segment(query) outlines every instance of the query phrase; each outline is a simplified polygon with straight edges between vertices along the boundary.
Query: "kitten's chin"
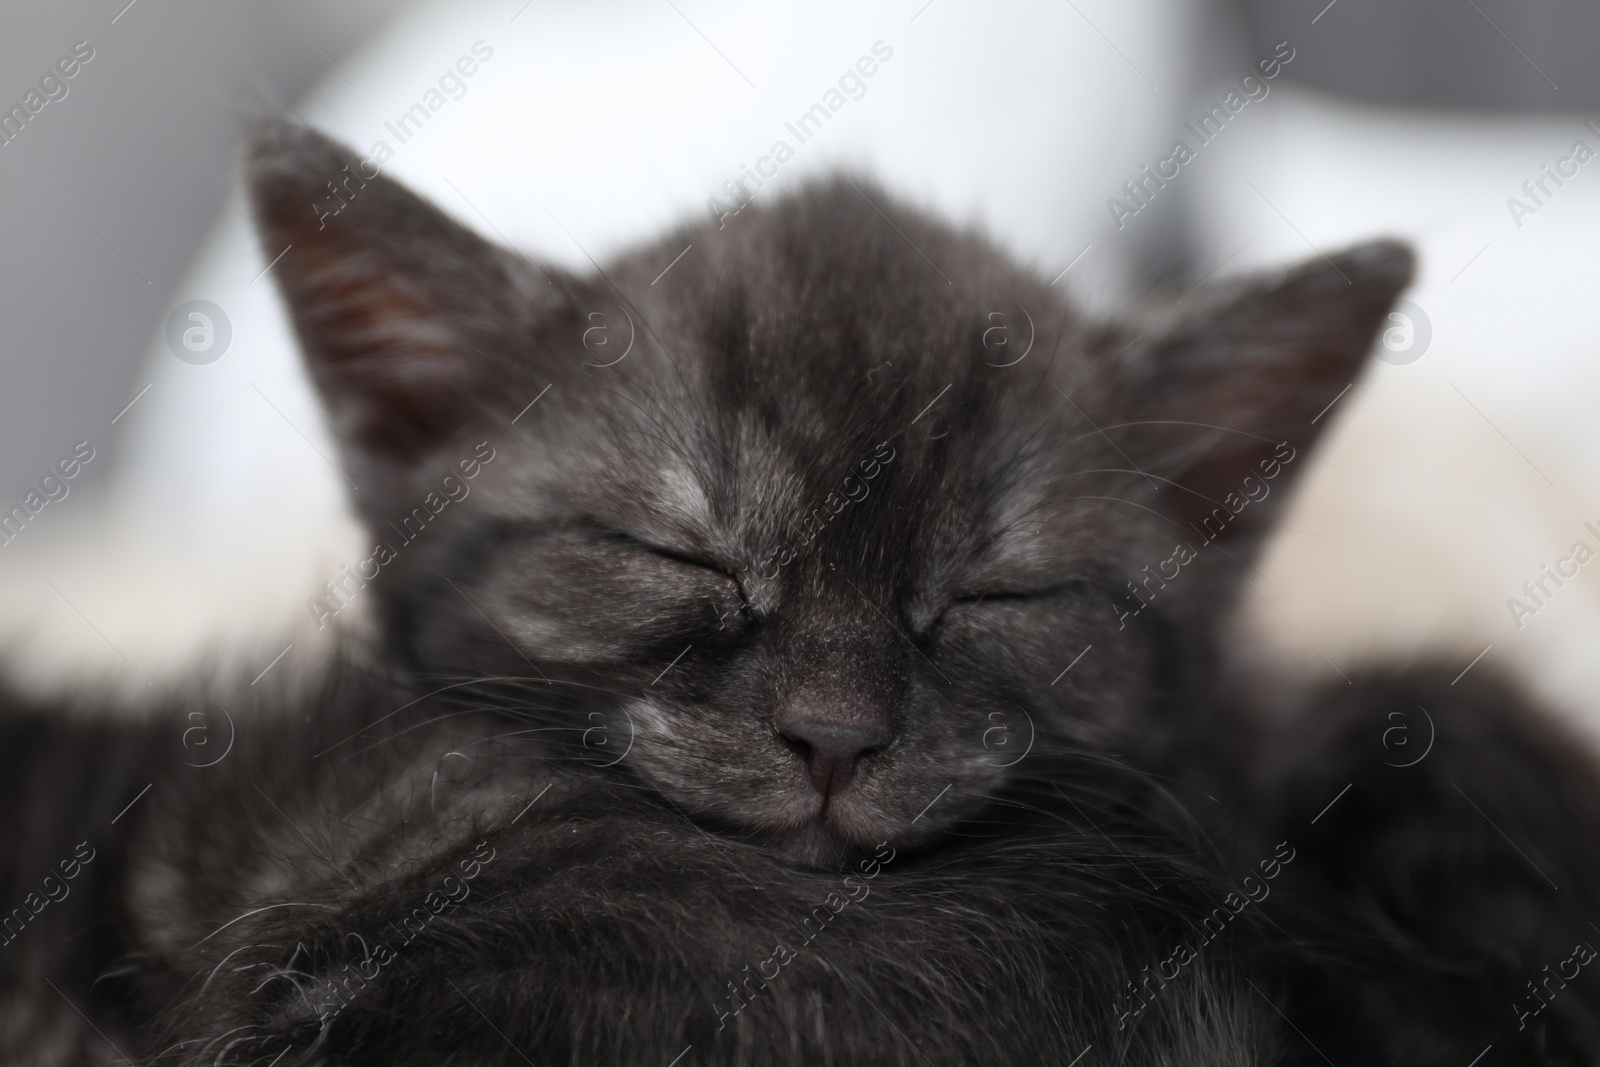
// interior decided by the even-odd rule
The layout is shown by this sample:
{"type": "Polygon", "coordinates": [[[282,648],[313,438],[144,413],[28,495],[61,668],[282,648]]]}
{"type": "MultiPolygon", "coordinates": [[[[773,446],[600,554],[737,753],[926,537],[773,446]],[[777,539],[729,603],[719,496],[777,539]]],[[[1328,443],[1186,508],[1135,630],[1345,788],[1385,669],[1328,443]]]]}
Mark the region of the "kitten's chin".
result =
{"type": "Polygon", "coordinates": [[[902,847],[925,835],[918,832],[923,827],[912,827],[879,811],[870,801],[845,793],[824,804],[818,796],[782,805],[780,817],[760,828],[769,848],[791,862],[826,869],[832,869],[872,854],[883,845],[902,847]]]}
{"type": "Polygon", "coordinates": [[[856,858],[872,854],[872,845],[845,835],[822,821],[816,821],[772,837],[769,841],[769,847],[785,859],[797,865],[823,869],[834,869],[848,864],[856,858]]]}
{"type": "Polygon", "coordinates": [[[887,811],[871,793],[852,787],[825,799],[803,777],[775,790],[745,796],[697,782],[689,789],[681,778],[658,778],[651,763],[634,761],[633,771],[667,798],[675,809],[733,838],[762,846],[791,863],[829,869],[871,855],[886,845],[896,849],[923,845],[936,838],[948,822],[945,811],[911,818],[904,812],[887,811]]]}

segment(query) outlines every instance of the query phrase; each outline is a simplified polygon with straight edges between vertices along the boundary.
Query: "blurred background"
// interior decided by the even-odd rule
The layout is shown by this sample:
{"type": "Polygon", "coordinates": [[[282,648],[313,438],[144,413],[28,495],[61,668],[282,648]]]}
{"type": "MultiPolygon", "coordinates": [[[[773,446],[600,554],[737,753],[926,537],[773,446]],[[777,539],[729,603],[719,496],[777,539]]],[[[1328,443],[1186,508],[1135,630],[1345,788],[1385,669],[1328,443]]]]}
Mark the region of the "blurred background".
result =
{"type": "Polygon", "coordinates": [[[1600,735],[1600,583],[1585,568],[1534,603],[1523,588],[1582,541],[1599,550],[1600,447],[1598,334],[1590,321],[1600,214],[1599,8],[1571,0],[1107,0],[768,5],[702,0],[348,0],[335,6],[300,0],[69,0],[4,8],[0,38],[0,509],[22,502],[83,441],[94,455],[0,551],[0,652],[43,688],[94,680],[137,696],[203,661],[220,670],[307,661],[329,645],[304,603],[360,549],[323,431],[238,200],[238,153],[249,125],[265,116],[298,116],[366,151],[382,140],[395,154],[383,167],[486,235],[575,268],[700,213],[863,55],[891,53],[812,142],[759,191],[763,198],[838,163],[872,170],[893,190],[959,221],[974,221],[1096,311],[1258,267],[1305,259],[1373,235],[1402,235],[1420,248],[1423,272],[1380,342],[1372,372],[1334,410],[1330,434],[1240,617],[1241,634],[1275,664],[1307,674],[1341,674],[1367,659],[1426,655],[1513,668],[1600,735]],[[198,351],[175,341],[197,307],[214,330],[198,351]],[[421,102],[431,114],[401,142],[390,124],[421,102]],[[442,82],[469,55],[474,74],[442,82]],[[1168,164],[1181,140],[1193,158],[1168,164]]]}

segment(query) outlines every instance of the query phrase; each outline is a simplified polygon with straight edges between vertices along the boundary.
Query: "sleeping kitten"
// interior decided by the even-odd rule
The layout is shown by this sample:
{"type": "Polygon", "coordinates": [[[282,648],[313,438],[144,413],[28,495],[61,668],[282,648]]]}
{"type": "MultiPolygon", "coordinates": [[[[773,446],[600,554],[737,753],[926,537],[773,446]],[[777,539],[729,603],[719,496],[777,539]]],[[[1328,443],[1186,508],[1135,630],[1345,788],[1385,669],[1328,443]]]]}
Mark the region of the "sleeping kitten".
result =
{"type": "Polygon", "coordinates": [[[1362,732],[1427,673],[1305,698],[1317,737],[1275,737],[1226,668],[1225,612],[1412,265],[1404,248],[1376,243],[1118,323],[1089,322],[983,242],[915,214],[870,185],[841,178],[714,228],[687,229],[584,276],[565,275],[483,241],[389,180],[373,177],[336,217],[315,209],[356,158],[313,133],[280,125],[257,139],[250,178],[258,221],[333,426],[373,544],[310,609],[329,613],[358,593],[380,606],[381,649],[356,651],[313,684],[190,694],[140,725],[10,701],[0,782],[15,818],[0,837],[0,886],[18,905],[0,947],[0,1048],[15,1063],[305,1064],[1320,1063],[1331,1045],[1352,1062],[1458,1062],[1494,1042],[1483,1065],[1596,1053],[1595,967],[1513,1030],[1492,1012],[1583,926],[1511,858],[1527,848],[1578,896],[1600,888],[1600,869],[1577,831],[1600,825],[1590,765],[1567,757],[1508,691],[1427,688],[1439,749],[1400,781],[1410,793],[1397,809],[1362,732]],[[1520,843],[1458,822],[1455,783],[1520,843]]]}

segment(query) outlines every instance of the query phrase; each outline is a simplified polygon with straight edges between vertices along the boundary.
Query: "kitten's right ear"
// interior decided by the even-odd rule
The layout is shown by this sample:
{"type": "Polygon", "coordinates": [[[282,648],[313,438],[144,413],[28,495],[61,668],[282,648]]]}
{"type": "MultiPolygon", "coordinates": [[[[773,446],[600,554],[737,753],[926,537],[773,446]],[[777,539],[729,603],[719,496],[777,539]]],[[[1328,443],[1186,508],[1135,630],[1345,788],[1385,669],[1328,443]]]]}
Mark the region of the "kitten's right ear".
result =
{"type": "Polygon", "coordinates": [[[474,385],[481,382],[496,356],[561,299],[554,288],[526,261],[467,230],[351,152],[310,129],[279,122],[259,129],[250,148],[248,185],[261,242],[287,302],[313,378],[322,395],[335,430],[344,445],[380,461],[411,461],[460,427],[469,417],[474,385]]]}
{"type": "Polygon", "coordinates": [[[1165,569],[1162,588],[1178,567],[1185,576],[1163,603],[1209,623],[1244,585],[1259,548],[1284,511],[1291,487],[1309,466],[1304,458],[1330,423],[1329,413],[1357,380],[1389,312],[1414,275],[1415,256],[1407,246],[1393,241],[1374,241],[1284,270],[1218,286],[1163,322],[1149,326],[1111,357],[1124,395],[1123,422],[1116,430],[1118,450],[1151,493],[1147,500],[1162,522],[1158,541],[1168,546],[1154,564],[1137,561],[1146,574],[1165,569]]]}

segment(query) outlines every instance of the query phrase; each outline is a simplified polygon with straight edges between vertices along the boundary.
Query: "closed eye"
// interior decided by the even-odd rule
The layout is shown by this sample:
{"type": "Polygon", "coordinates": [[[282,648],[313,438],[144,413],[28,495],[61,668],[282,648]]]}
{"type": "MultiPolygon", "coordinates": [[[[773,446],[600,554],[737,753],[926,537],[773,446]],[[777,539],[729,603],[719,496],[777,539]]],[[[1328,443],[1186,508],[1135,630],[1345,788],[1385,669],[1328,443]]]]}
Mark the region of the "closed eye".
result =
{"type": "Polygon", "coordinates": [[[634,546],[656,556],[687,565],[726,574],[726,569],[711,561],[687,551],[625,535],[619,535],[634,546]]]}
{"type": "Polygon", "coordinates": [[[1034,601],[1064,596],[1081,596],[1098,584],[1096,579],[1087,576],[1070,578],[1035,587],[1017,587],[994,589],[980,592],[956,594],[948,600],[951,605],[975,605],[985,603],[1010,603],[1034,601]]]}
{"type": "Polygon", "coordinates": [[[1102,582],[1090,576],[1072,577],[1034,586],[1007,586],[969,592],[959,592],[948,597],[943,607],[921,632],[930,634],[938,630],[952,611],[963,610],[981,610],[987,606],[1004,607],[1020,607],[1067,597],[1083,600],[1091,590],[1104,587],[1102,582]]]}
{"type": "Polygon", "coordinates": [[[749,600],[742,579],[736,571],[687,550],[621,531],[603,530],[604,537],[620,545],[625,545],[635,550],[683,565],[714,573],[731,582],[742,600],[748,606],[749,600]]]}

